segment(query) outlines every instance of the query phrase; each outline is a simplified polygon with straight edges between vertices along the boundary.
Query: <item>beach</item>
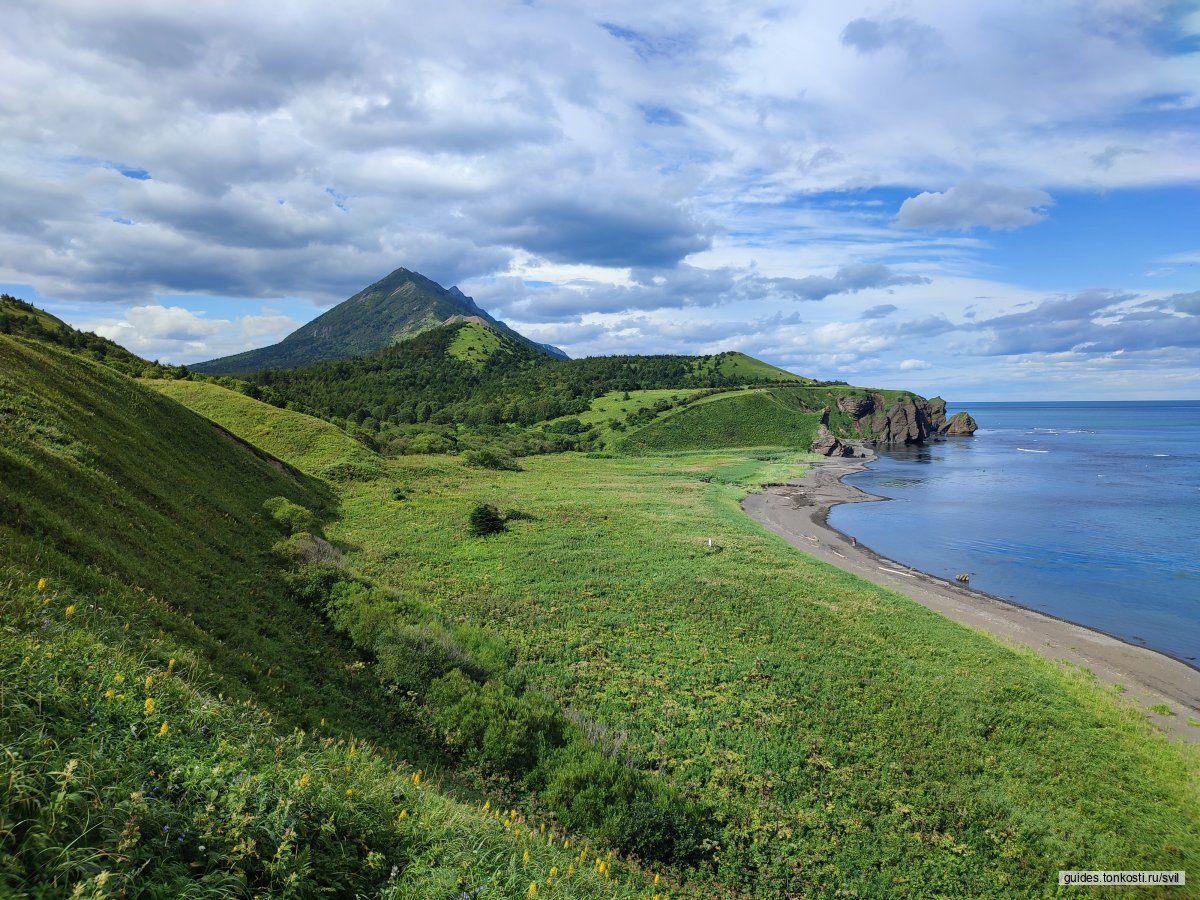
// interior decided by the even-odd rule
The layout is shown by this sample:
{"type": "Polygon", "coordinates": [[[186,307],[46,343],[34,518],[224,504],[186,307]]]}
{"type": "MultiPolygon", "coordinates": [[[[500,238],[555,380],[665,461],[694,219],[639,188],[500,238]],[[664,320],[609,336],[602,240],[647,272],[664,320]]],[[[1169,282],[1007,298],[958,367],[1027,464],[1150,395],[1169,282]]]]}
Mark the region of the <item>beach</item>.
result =
{"type": "Polygon", "coordinates": [[[954,582],[943,580],[881,556],[826,524],[828,511],[835,504],[882,501],[842,481],[845,476],[863,469],[870,459],[857,457],[816,460],[804,475],[787,483],[747,497],[741,506],[750,517],[807,554],[901,594],[968,627],[987,632],[1005,642],[1034,651],[1051,660],[1066,660],[1091,671],[1102,684],[1123,686],[1125,699],[1143,709],[1151,720],[1165,732],[1190,743],[1200,743],[1200,727],[1188,725],[1189,720],[1200,721],[1200,670],[1148,648],[1140,647],[1083,626],[1035,611],[954,582]],[[1164,715],[1149,708],[1164,703],[1174,714],[1164,715]]]}

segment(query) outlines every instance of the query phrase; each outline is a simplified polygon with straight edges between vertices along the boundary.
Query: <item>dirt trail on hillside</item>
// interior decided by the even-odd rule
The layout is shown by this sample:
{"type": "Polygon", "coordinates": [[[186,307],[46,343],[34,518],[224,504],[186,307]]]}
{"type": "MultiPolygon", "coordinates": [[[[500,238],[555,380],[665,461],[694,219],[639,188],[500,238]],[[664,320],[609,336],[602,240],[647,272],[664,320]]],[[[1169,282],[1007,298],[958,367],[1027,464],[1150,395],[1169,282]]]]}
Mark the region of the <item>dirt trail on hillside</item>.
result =
{"type": "Polygon", "coordinates": [[[1160,653],[927,574],[879,555],[827,525],[828,508],[839,503],[882,500],[841,482],[842,477],[862,469],[868,460],[858,458],[818,460],[803,477],[746,498],[741,506],[751,518],[806,553],[881,586],[892,589],[956,621],[1027,648],[1053,660],[1064,659],[1091,670],[1102,683],[1123,685],[1127,699],[1137,703],[1162,730],[1191,743],[1200,743],[1200,727],[1187,725],[1189,720],[1200,721],[1200,671],[1160,653]],[[1165,703],[1175,714],[1167,717],[1150,711],[1149,706],[1165,703]]]}

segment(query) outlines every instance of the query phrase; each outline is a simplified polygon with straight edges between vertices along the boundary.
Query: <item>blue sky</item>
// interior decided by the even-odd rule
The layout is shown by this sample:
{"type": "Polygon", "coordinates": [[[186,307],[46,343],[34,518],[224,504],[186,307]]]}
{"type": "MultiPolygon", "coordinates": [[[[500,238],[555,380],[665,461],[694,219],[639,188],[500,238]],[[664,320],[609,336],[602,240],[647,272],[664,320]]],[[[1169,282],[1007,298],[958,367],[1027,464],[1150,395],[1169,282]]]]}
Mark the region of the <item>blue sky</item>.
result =
{"type": "Polygon", "coordinates": [[[723,2],[488,2],[289,4],[287,17],[255,1],[168,5],[148,0],[10,0],[0,44],[7,66],[0,92],[0,287],[151,358],[187,363],[270,343],[400,265],[462,290],[528,335],[576,354],[745,351],[803,374],[966,399],[1200,398],[1200,13],[1193,4],[1123,0],[1015,4],[1002,0],[785,5],[723,2]]]}

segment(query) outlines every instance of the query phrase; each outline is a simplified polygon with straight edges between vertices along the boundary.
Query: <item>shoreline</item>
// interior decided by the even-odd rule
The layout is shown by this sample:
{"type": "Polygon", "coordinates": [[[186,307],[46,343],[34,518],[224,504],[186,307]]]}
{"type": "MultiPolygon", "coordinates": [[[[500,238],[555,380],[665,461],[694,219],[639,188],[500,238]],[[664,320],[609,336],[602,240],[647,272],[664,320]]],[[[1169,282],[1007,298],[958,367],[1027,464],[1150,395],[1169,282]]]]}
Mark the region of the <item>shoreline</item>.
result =
{"type": "Polygon", "coordinates": [[[842,503],[886,501],[841,481],[845,476],[863,470],[874,455],[868,457],[816,459],[803,476],[746,497],[741,504],[744,512],[760,525],[806,553],[908,598],[957,622],[1034,652],[1053,661],[1063,659],[1092,671],[1101,683],[1123,685],[1123,698],[1132,701],[1166,733],[1190,743],[1200,744],[1200,727],[1187,725],[1188,720],[1200,720],[1200,670],[1178,659],[1091,628],[932,575],[880,555],[827,524],[829,508],[842,503]],[[1175,715],[1166,716],[1150,711],[1149,706],[1165,703],[1175,715]]]}

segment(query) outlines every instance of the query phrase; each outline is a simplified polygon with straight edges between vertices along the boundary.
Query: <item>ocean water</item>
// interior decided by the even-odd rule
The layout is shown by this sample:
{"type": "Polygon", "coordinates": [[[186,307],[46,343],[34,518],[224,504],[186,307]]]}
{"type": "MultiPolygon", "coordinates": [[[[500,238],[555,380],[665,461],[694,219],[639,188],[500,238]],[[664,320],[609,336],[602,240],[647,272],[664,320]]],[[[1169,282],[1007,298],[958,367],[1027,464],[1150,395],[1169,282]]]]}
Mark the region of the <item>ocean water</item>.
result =
{"type": "Polygon", "coordinates": [[[883,555],[947,579],[968,571],[974,588],[1155,649],[1197,666],[1200,662],[1200,401],[1138,402],[949,403],[948,414],[968,409],[981,426],[974,436],[881,454],[864,472],[845,479],[866,492],[891,498],[888,502],[841,505],[830,510],[829,523],[883,555]]]}

